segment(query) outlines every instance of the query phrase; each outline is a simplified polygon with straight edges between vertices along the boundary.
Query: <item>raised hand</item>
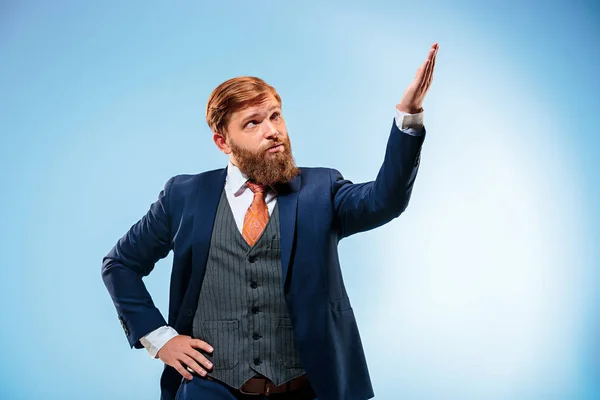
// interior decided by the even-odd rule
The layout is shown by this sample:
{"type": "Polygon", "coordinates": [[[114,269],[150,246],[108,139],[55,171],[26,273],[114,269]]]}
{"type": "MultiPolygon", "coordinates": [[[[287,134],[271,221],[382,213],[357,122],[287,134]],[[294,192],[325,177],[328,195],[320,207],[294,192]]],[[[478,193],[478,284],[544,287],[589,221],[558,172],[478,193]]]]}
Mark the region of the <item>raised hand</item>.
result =
{"type": "Polygon", "coordinates": [[[198,339],[194,339],[189,336],[183,335],[179,335],[167,341],[157,354],[157,357],[162,360],[165,364],[169,365],[174,368],[185,378],[189,380],[193,380],[192,371],[201,376],[205,376],[207,370],[212,369],[212,363],[203,356],[196,348],[201,349],[211,354],[214,349],[207,343],[198,339]]]}
{"type": "Polygon", "coordinates": [[[432,83],[435,64],[437,53],[439,49],[439,44],[435,42],[430,49],[426,60],[419,68],[414,80],[406,90],[400,103],[396,106],[400,111],[413,114],[423,111],[422,107],[423,101],[432,83]]]}

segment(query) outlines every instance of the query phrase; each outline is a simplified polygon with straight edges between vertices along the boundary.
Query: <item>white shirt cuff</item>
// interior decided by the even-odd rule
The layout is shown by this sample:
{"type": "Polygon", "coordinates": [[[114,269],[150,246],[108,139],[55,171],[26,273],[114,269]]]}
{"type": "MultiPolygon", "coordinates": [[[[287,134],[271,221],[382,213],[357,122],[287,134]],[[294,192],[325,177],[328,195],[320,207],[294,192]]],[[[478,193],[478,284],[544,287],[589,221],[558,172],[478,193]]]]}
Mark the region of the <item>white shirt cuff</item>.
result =
{"type": "Polygon", "coordinates": [[[424,121],[424,112],[413,114],[406,113],[399,110],[395,107],[395,119],[396,125],[398,129],[408,134],[415,136],[421,135],[423,133],[424,121]]]}
{"type": "Polygon", "coordinates": [[[178,336],[178,332],[170,326],[165,325],[151,332],[140,339],[140,343],[147,349],[149,353],[152,358],[156,358],[157,353],[164,345],[168,341],[174,337],[178,336]]]}

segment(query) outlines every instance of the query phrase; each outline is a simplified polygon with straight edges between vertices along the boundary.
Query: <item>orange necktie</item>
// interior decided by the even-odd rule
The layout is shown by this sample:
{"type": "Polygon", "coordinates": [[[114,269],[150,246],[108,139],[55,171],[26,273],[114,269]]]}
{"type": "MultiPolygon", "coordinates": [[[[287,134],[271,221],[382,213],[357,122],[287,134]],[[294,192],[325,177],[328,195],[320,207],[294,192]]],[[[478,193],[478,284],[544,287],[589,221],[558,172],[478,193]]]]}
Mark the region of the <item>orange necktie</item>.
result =
{"type": "Polygon", "coordinates": [[[251,247],[258,241],[267,224],[269,218],[269,214],[265,199],[265,187],[250,182],[246,182],[247,186],[251,189],[254,194],[253,202],[249,207],[245,215],[242,232],[242,236],[251,247]]]}

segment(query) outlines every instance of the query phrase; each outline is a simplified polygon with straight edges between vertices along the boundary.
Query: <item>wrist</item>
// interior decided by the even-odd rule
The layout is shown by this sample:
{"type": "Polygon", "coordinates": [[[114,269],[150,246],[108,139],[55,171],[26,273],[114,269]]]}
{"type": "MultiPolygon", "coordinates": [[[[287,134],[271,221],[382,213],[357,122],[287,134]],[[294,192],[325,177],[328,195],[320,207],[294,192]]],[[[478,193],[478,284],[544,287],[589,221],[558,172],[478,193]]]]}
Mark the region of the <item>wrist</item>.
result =
{"type": "Polygon", "coordinates": [[[396,107],[399,111],[400,111],[407,114],[418,114],[422,112],[423,112],[423,110],[422,106],[415,106],[413,105],[409,106],[401,104],[396,105],[396,107]]]}

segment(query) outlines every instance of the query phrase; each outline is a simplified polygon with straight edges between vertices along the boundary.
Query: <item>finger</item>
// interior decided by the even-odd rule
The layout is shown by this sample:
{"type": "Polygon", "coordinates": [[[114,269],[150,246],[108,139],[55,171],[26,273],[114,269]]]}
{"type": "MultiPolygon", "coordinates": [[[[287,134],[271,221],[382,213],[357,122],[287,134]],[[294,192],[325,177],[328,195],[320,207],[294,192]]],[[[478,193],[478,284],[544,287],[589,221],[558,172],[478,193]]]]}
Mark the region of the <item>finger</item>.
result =
{"type": "Polygon", "coordinates": [[[424,79],[424,75],[426,64],[426,62],[425,61],[418,69],[415,77],[415,81],[419,82],[423,80],[424,79]]]}
{"type": "Polygon", "coordinates": [[[433,50],[437,51],[437,50],[439,47],[439,43],[435,42],[437,43],[435,43],[431,46],[430,51],[433,50]]]}
{"type": "Polygon", "coordinates": [[[425,66],[422,80],[419,81],[419,86],[420,92],[421,92],[426,89],[429,76],[430,76],[431,67],[431,63],[429,59],[425,62],[425,66]]]}
{"type": "Polygon", "coordinates": [[[437,49],[437,43],[434,43],[430,48],[427,55],[426,60],[432,61],[430,60],[432,60],[435,53],[437,49]]]}
{"type": "Polygon", "coordinates": [[[428,76],[427,72],[434,54],[435,50],[433,47],[429,50],[427,57],[425,61],[421,66],[419,70],[420,73],[417,74],[417,79],[419,83],[419,85],[422,85],[426,80],[428,76]]]}
{"type": "Polygon", "coordinates": [[[431,85],[433,78],[434,71],[437,58],[437,54],[439,49],[439,45],[436,44],[436,47],[435,54],[434,54],[432,62],[431,67],[427,81],[427,89],[431,85]]]}
{"type": "Polygon", "coordinates": [[[427,56],[426,60],[430,62],[431,62],[435,54],[436,50],[435,43],[430,49],[427,56]]]}
{"type": "Polygon", "coordinates": [[[212,353],[214,349],[207,343],[199,339],[192,339],[190,342],[190,346],[194,348],[198,348],[204,350],[209,353],[212,353]]]}
{"type": "Polygon", "coordinates": [[[198,364],[202,365],[208,369],[212,369],[213,365],[207,358],[193,348],[192,347],[189,351],[189,352],[184,353],[194,359],[198,364]]]}
{"type": "Polygon", "coordinates": [[[435,55],[437,51],[437,42],[431,48],[428,53],[427,59],[425,61],[419,68],[415,77],[415,82],[416,80],[417,85],[421,90],[425,90],[428,84],[428,80],[430,75],[432,60],[434,60],[435,55]]]}
{"type": "Polygon", "coordinates": [[[424,92],[426,92],[431,83],[433,71],[435,63],[437,52],[437,44],[434,44],[431,49],[426,62],[427,66],[425,73],[424,79],[420,85],[420,89],[424,92]]]}
{"type": "Polygon", "coordinates": [[[181,360],[187,367],[192,369],[194,372],[202,376],[206,376],[206,371],[192,358],[186,354],[182,354],[181,356],[181,360]]]}
{"type": "Polygon", "coordinates": [[[179,374],[188,380],[192,380],[193,378],[192,374],[186,370],[182,364],[178,362],[176,362],[173,366],[179,374]]]}

